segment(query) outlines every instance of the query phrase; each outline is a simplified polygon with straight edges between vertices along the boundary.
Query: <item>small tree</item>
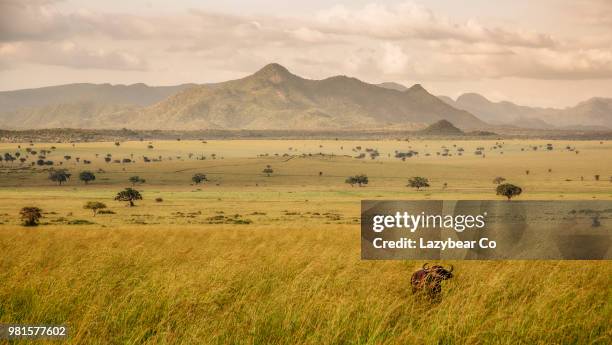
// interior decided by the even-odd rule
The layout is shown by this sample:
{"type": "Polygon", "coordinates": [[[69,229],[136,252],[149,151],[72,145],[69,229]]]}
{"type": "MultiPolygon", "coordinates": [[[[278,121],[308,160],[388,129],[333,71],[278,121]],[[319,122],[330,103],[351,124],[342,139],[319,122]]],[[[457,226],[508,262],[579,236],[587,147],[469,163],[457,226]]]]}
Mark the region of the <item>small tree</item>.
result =
{"type": "Polygon", "coordinates": [[[421,188],[425,188],[430,186],[427,178],[416,176],[417,177],[413,177],[408,180],[408,186],[417,189],[417,192],[421,188]]]}
{"type": "Polygon", "coordinates": [[[124,201],[128,202],[130,207],[134,207],[134,201],[137,200],[142,200],[142,196],[141,195],[137,190],[131,188],[127,188],[117,194],[115,198],[115,200],[120,201],[124,201]]]}
{"type": "Polygon", "coordinates": [[[192,180],[196,185],[201,183],[205,181],[207,181],[206,175],[202,173],[197,173],[193,175],[192,180]]]}
{"type": "Polygon", "coordinates": [[[90,201],[86,203],[83,208],[92,210],[93,212],[94,217],[96,216],[97,212],[101,209],[106,209],[107,207],[104,203],[95,201],[90,201]]]}
{"type": "Polygon", "coordinates": [[[496,195],[501,195],[506,196],[509,202],[512,197],[519,196],[522,192],[522,188],[519,187],[515,185],[509,183],[505,183],[498,186],[497,185],[496,191],[496,195]]]}
{"type": "Polygon", "coordinates": [[[93,172],[89,171],[81,171],[79,175],[79,179],[85,183],[86,184],[88,184],[90,182],[95,180],[96,178],[93,172]]]}
{"type": "Polygon", "coordinates": [[[138,176],[133,176],[129,178],[129,180],[132,184],[132,186],[135,186],[137,184],[142,184],[146,182],[146,180],[138,176]]]}
{"type": "Polygon", "coordinates": [[[20,216],[22,220],[24,226],[37,226],[39,223],[39,219],[42,218],[42,211],[40,208],[36,207],[23,207],[20,211],[20,216]]]}
{"type": "Polygon", "coordinates": [[[270,165],[267,165],[265,169],[264,168],[262,172],[266,174],[269,177],[274,171],[271,167],[270,165]]]}
{"type": "Polygon", "coordinates": [[[49,174],[49,179],[52,181],[57,182],[59,186],[60,185],[65,182],[70,178],[71,174],[65,169],[59,169],[57,170],[52,170],[49,174]]]}
{"type": "Polygon", "coordinates": [[[353,186],[356,184],[360,187],[369,183],[369,179],[368,179],[367,175],[363,174],[353,176],[349,177],[345,180],[345,183],[347,183],[353,186]]]}
{"type": "Polygon", "coordinates": [[[493,179],[493,183],[499,185],[505,181],[507,180],[503,177],[497,177],[493,179]]]}

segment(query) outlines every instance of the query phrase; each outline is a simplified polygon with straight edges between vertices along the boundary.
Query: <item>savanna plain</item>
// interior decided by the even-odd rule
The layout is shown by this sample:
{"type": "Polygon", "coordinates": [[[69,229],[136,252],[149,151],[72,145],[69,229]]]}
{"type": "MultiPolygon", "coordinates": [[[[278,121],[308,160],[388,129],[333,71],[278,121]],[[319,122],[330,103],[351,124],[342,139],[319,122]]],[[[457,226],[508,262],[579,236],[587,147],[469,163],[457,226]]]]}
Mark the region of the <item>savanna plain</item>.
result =
{"type": "MultiPolygon", "coordinates": [[[[360,201],[398,199],[499,199],[493,179],[500,176],[524,190],[515,200],[612,200],[612,141],[527,140],[390,140],[368,141],[324,140],[245,140],[143,141],[121,142],[37,143],[0,143],[0,151],[18,159],[0,162],[0,323],[61,324],[69,326],[68,344],[577,344],[612,344],[612,264],[608,261],[453,261],[455,278],[444,282],[441,302],[434,304],[410,294],[410,276],[424,261],[365,261],[360,259],[360,201]],[[28,205],[43,210],[39,226],[24,227],[19,212],[28,205]],[[114,200],[117,193],[130,186],[143,195],[131,208],[128,202],[114,200]],[[72,176],[61,185],[48,179],[51,169],[66,169],[72,176]],[[418,190],[406,186],[413,176],[427,177],[430,187],[418,190]],[[368,185],[352,186],[344,180],[360,173],[368,176],[368,185]],[[83,206],[92,200],[107,205],[96,214],[83,206]],[[86,184],[78,179],[82,171],[94,173],[95,179],[86,184]],[[192,179],[199,172],[207,178],[198,184],[192,179]],[[41,151],[48,165],[37,165],[41,151]]],[[[19,343],[56,344],[58,340],[32,340],[19,343]]]]}

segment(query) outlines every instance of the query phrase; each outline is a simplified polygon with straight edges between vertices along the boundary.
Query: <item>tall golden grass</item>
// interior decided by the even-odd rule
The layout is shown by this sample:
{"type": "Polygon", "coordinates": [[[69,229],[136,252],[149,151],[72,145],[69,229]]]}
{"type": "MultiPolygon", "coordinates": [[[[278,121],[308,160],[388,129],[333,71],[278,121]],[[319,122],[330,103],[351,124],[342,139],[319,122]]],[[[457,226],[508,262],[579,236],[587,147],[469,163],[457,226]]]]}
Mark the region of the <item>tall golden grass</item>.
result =
{"type": "Polygon", "coordinates": [[[69,344],[215,344],[223,343],[270,344],[609,344],[612,338],[611,301],[612,266],[609,262],[545,261],[454,262],[456,276],[443,284],[443,300],[436,305],[409,293],[409,275],[423,263],[409,261],[373,262],[360,260],[358,227],[331,225],[306,230],[298,226],[269,228],[222,225],[214,227],[188,226],[173,229],[156,226],[141,226],[118,229],[72,229],[50,226],[28,229],[5,227],[0,230],[0,322],[67,324],[70,329],[69,344]]]}

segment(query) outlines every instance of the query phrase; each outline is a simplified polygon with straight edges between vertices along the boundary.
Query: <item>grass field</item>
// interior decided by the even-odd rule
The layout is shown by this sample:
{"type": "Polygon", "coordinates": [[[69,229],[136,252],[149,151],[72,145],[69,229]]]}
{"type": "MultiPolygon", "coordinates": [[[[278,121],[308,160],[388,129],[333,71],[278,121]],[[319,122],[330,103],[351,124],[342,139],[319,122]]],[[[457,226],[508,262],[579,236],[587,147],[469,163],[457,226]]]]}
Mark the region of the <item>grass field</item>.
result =
{"type": "MultiPolygon", "coordinates": [[[[359,208],[361,199],[498,199],[492,179],[499,175],[524,188],[519,199],[556,200],[612,200],[612,143],[596,141],[351,141],[231,140],[225,141],[178,141],[56,144],[0,143],[0,151],[31,157],[24,163],[3,161],[0,176],[0,323],[48,323],[69,325],[71,344],[177,344],[220,343],[277,344],[603,344],[612,343],[612,264],[608,261],[466,261],[444,262],[455,266],[456,277],[444,283],[442,303],[433,305],[409,294],[410,274],[424,263],[413,261],[361,261],[359,247],[359,208]],[[29,166],[39,158],[26,152],[26,148],[52,150],[45,158],[74,174],[62,187],[47,179],[49,167],[29,166]],[[147,181],[134,187],[144,195],[134,208],[113,199],[117,192],[130,185],[128,178],[137,174],[147,181]],[[25,206],[38,206],[45,212],[39,227],[21,227],[18,211],[25,206]],[[411,176],[427,176],[432,186],[421,192],[405,187],[411,176]],[[94,214],[82,206],[89,201],[103,201],[114,214],[94,214]],[[366,187],[352,187],[343,180],[358,173],[366,173],[371,181],[366,187]],[[96,173],[96,180],[86,185],[76,178],[83,169],[96,173]],[[190,182],[193,173],[205,173],[210,181],[197,186],[190,182]],[[418,155],[403,161],[394,157],[396,152],[419,151],[418,155]],[[106,163],[103,158],[109,153],[113,160],[128,158],[136,163],[106,163]],[[371,160],[366,148],[376,149],[381,155],[371,160]],[[269,164],[275,170],[269,177],[261,171],[269,164]],[[162,160],[144,163],[144,156],[162,160]],[[473,153],[481,146],[485,157],[473,153]]],[[[38,340],[30,343],[58,343],[38,340]]]]}

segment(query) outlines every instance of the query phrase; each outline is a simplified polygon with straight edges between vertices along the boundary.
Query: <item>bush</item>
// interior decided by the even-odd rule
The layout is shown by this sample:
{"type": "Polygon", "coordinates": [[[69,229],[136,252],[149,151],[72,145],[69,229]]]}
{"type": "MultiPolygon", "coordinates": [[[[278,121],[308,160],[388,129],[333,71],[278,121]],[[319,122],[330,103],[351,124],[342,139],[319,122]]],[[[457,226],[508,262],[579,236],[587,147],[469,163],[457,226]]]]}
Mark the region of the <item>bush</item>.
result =
{"type": "Polygon", "coordinates": [[[39,223],[40,218],[42,218],[42,211],[40,208],[36,207],[23,207],[20,211],[20,215],[22,222],[24,226],[37,226],[39,223]]]}

